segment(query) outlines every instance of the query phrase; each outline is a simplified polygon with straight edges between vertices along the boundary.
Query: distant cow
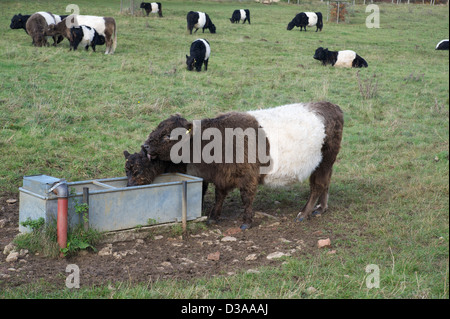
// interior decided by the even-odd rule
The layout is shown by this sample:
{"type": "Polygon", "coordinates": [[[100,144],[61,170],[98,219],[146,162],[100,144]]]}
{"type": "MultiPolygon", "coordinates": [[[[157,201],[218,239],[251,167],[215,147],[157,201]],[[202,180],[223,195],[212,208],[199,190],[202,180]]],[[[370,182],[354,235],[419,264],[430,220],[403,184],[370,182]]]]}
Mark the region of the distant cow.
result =
{"type": "Polygon", "coordinates": [[[316,26],[316,33],[318,30],[322,31],[323,25],[323,21],[321,12],[302,12],[298,14],[297,14],[292,21],[288,24],[287,29],[287,30],[291,30],[295,27],[300,27],[301,32],[303,27],[305,32],[306,30],[307,25],[309,27],[316,26]]]}
{"type": "Polygon", "coordinates": [[[313,58],[322,62],[323,65],[331,64],[333,66],[352,67],[359,68],[364,67],[368,67],[368,63],[361,57],[351,50],[337,51],[330,51],[321,47],[319,47],[315,52],[313,58]]]}
{"type": "Polygon", "coordinates": [[[26,24],[27,20],[32,16],[30,15],[21,15],[21,13],[17,14],[19,15],[14,15],[12,19],[11,20],[10,28],[13,29],[24,29],[26,33],[27,32],[26,28],[26,24]]]}
{"type": "Polygon", "coordinates": [[[198,39],[193,41],[190,48],[190,56],[186,55],[186,61],[187,67],[189,71],[193,70],[195,66],[196,72],[200,72],[203,64],[205,65],[205,71],[207,71],[208,63],[211,51],[209,42],[204,39],[198,39]]]}
{"type": "Polygon", "coordinates": [[[243,21],[243,25],[247,20],[250,25],[250,11],[247,9],[242,9],[238,10],[235,10],[232,15],[232,18],[230,18],[231,23],[238,23],[241,21],[243,21]]]}
{"type": "Polygon", "coordinates": [[[70,50],[77,50],[78,45],[82,45],[87,51],[90,45],[95,53],[95,45],[101,45],[105,44],[105,36],[99,35],[97,31],[93,28],[84,25],[77,27],[72,27],[70,30],[71,37],[70,42],[70,50]]]}
{"type": "Polygon", "coordinates": [[[132,154],[125,150],[123,153],[126,160],[125,167],[125,171],[128,181],[126,186],[134,186],[151,184],[158,175],[165,173],[186,173],[186,164],[181,163],[175,164],[169,161],[162,161],[158,159],[152,160],[148,155],[145,149],[141,146],[141,152],[132,154]]]}
{"type": "Polygon", "coordinates": [[[191,35],[194,28],[196,29],[194,33],[198,31],[198,29],[202,28],[203,34],[205,29],[209,29],[210,33],[216,33],[216,28],[214,24],[212,22],[210,18],[206,13],[202,12],[198,12],[190,11],[187,15],[187,28],[190,32],[191,35]]]}
{"type": "Polygon", "coordinates": [[[161,3],[157,2],[148,3],[146,2],[142,2],[140,6],[140,8],[145,10],[146,11],[146,15],[149,16],[149,13],[158,13],[159,17],[163,17],[162,14],[162,8],[161,3]]]}
{"type": "Polygon", "coordinates": [[[436,45],[436,50],[449,50],[449,39],[446,39],[441,41],[436,45]]]}

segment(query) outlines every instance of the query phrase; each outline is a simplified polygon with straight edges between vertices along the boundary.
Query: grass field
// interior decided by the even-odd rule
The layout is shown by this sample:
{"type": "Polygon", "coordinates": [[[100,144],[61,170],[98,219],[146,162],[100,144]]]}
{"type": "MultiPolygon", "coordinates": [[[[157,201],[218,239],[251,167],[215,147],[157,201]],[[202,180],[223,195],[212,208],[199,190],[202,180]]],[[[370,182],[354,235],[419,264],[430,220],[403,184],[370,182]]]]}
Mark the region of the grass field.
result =
{"type": "MultiPolygon", "coordinates": [[[[350,216],[354,224],[328,225],[335,232],[347,233],[347,241],[335,243],[340,249],[339,257],[331,260],[321,253],[304,260],[290,259],[283,267],[262,269],[260,276],[245,274],[210,280],[198,279],[192,282],[162,281],[151,286],[123,286],[113,297],[191,298],[301,298],[304,287],[313,286],[320,290],[319,298],[449,298],[449,51],[434,51],[435,44],[449,35],[449,6],[380,4],[380,29],[367,29],[365,6],[357,5],[351,13],[349,23],[337,24],[325,21],[322,32],[285,31],[287,24],[299,11],[322,11],[326,21],[326,4],[316,1],[299,5],[281,3],[268,6],[249,1],[244,5],[251,10],[251,25],[230,24],[232,10],[245,6],[237,1],[163,1],[164,18],[133,16],[119,13],[119,1],[76,1],[81,14],[114,16],[118,26],[118,43],[115,55],[103,55],[104,46],[99,46],[96,53],[81,51],[69,52],[67,39],[57,47],[34,48],[24,30],[9,30],[10,19],[15,14],[42,11],[65,14],[66,1],[0,1],[0,194],[17,193],[24,175],[45,174],[73,181],[124,175],[123,150],[137,151],[150,132],[160,121],[177,112],[189,119],[211,117],[220,112],[235,110],[242,111],[297,102],[327,100],[340,105],[345,115],[343,145],[335,167],[330,194],[331,213],[350,216]],[[319,45],[334,50],[352,49],[367,60],[370,67],[361,70],[324,67],[311,57],[319,45]],[[210,41],[212,52],[207,72],[188,72],[184,61],[191,42],[200,36],[210,41]],[[208,12],[217,29],[217,34],[200,33],[190,36],[186,30],[186,13],[191,10],[208,12]],[[378,265],[381,273],[380,289],[366,289],[364,267],[368,264],[378,265]]],[[[82,289],[75,292],[51,291],[42,283],[27,289],[10,290],[6,297],[110,297],[108,288],[82,289]]],[[[261,187],[261,196],[271,196],[270,191],[261,187]]]]}

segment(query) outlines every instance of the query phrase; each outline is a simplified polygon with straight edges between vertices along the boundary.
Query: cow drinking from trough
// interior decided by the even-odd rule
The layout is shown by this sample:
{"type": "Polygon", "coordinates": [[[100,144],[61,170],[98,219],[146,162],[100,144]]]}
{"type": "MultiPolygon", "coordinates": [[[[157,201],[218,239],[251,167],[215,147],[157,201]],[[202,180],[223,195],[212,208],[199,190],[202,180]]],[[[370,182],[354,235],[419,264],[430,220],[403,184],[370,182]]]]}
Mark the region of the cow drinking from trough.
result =
{"type": "Polygon", "coordinates": [[[175,164],[169,161],[164,161],[157,159],[152,159],[148,158],[146,149],[142,146],[140,152],[132,154],[125,150],[123,153],[126,159],[125,166],[125,171],[127,178],[127,186],[135,186],[151,184],[158,175],[165,173],[186,173],[186,164],[181,163],[175,164]]]}
{"type": "Polygon", "coordinates": [[[339,152],[343,129],[343,114],[339,106],[326,102],[301,103],[242,113],[234,112],[227,113],[212,119],[190,122],[178,115],[173,116],[162,122],[158,126],[149,136],[144,145],[150,159],[186,163],[188,174],[200,177],[206,182],[215,184],[215,204],[209,215],[209,221],[218,221],[225,197],[233,188],[239,188],[244,207],[242,230],[251,227],[253,220],[253,212],[252,207],[258,184],[280,186],[305,180],[310,175],[310,197],[298,215],[298,219],[309,218],[314,210],[321,213],[327,210],[328,194],[333,165],[339,152]]]}
{"type": "MultiPolygon", "coordinates": [[[[153,159],[149,158],[146,150],[142,144],[140,153],[130,154],[126,149],[123,153],[125,157],[125,171],[127,178],[127,187],[152,184],[157,176],[166,173],[186,173],[186,164],[182,163],[175,164],[169,161],[163,161],[159,159],[153,159]]],[[[202,200],[208,188],[208,183],[203,182],[203,185],[202,200]]]]}

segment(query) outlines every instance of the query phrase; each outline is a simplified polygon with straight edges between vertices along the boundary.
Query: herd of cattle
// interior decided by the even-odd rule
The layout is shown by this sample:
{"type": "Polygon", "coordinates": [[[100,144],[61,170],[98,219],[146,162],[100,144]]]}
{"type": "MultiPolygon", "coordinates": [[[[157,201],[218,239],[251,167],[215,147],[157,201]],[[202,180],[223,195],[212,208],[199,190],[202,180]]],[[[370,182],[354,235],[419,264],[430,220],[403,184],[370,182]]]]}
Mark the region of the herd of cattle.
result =
{"type": "MultiPolygon", "coordinates": [[[[309,199],[297,216],[298,221],[327,211],[328,195],[333,165],[340,149],[344,124],[342,111],[338,105],[327,102],[290,104],[268,109],[245,112],[230,112],[214,118],[190,122],[178,115],[172,116],[162,122],[150,134],[137,153],[124,152],[128,186],[150,184],[158,174],[170,172],[188,173],[203,178],[203,195],[209,183],[215,184],[215,203],[209,215],[209,221],[213,222],[219,219],[225,197],[233,188],[239,188],[244,206],[242,229],[251,228],[253,219],[252,206],[259,183],[278,186],[304,180],[309,177],[310,185],[309,199]],[[240,141],[245,144],[245,150],[258,149],[258,157],[253,161],[249,160],[250,152],[244,152],[245,159],[237,160],[236,152],[230,162],[221,158],[217,161],[210,162],[201,157],[199,161],[172,162],[172,149],[178,141],[172,138],[172,132],[181,130],[181,140],[192,156],[196,150],[195,139],[206,134],[209,138],[200,140],[197,150],[203,155],[205,150],[211,151],[209,143],[211,132],[217,132],[222,145],[226,145],[227,131],[231,128],[233,136],[233,150],[237,150],[240,141]],[[261,143],[266,147],[260,152],[261,143]]],[[[106,54],[113,54],[117,45],[117,28],[114,18],[77,15],[60,16],[45,12],[37,12],[31,15],[14,15],[10,26],[13,30],[22,28],[30,35],[34,46],[49,45],[46,37],[53,37],[54,47],[65,38],[69,39],[71,49],[76,50],[80,44],[86,48],[106,44],[106,54]]],[[[351,50],[333,51],[319,47],[313,57],[324,65],[359,68],[369,66],[364,59],[351,50]]],[[[201,71],[202,64],[207,71],[211,48],[210,43],[205,39],[197,39],[191,43],[190,56],[186,55],[187,70],[201,71]]],[[[318,12],[301,12],[287,25],[287,31],[299,26],[300,31],[316,25],[316,32],[323,29],[322,13],[318,12]]],[[[216,33],[216,27],[207,13],[198,11],[190,11],[187,15],[187,28],[189,32],[208,29],[212,33],[216,33]]],[[[250,12],[247,8],[233,11],[230,23],[250,22],[250,12]]],[[[148,14],[153,13],[163,17],[161,3],[143,3],[139,6],[148,14]]],[[[443,40],[435,47],[439,50],[449,50],[449,40],[443,40]]],[[[222,153],[222,146],[217,151],[214,147],[214,155],[222,153]]]]}
{"type": "MultiPolygon", "coordinates": [[[[95,51],[96,45],[106,44],[105,54],[114,54],[117,44],[117,26],[114,18],[84,15],[57,15],[43,11],[28,15],[16,14],[11,20],[10,29],[24,29],[32,39],[32,44],[39,47],[48,45],[48,38],[53,37],[53,47],[66,38],[70,41],[70,50],[76,50],[79,45],[88,50],[89,46],[95,51]]],[[[336,52],[320,49],[320,55],[317,50],[314,58],[321,61],[323,65],[330,64],[334,66],[367,67],[368,63],[354,52],[349,50],[336,52]]],[[[191,44],[190,55],[185,57],[188,70],[200,71],[203,64],[206,71],[211,51],[210,43],[205,39],[197,39],[191,44]]],[[[301,12],[295,16],[287,26],[287,30],[292,30],[295,26],[306,31],[306,27],[316,26],[316,32],[323,29],[322,13],[318,12],[301,12]]],[[[206,28],[212,33],[216,33],[216,27],[207,13],[198,11],[190,11],[187,15],[187,28],[191,34],[195,28],[194,34],[200,28],[204,32],[206,28]]],[[[248,22],[250,25],[250,11],[246,9],[234,10],[230,19],[230,23],[248,22]]],[[[147,16],[152,13],[163,17],[161,3],[157,2],[150,3],[142,2],[140,6],[145,11],[147,16]]]]}

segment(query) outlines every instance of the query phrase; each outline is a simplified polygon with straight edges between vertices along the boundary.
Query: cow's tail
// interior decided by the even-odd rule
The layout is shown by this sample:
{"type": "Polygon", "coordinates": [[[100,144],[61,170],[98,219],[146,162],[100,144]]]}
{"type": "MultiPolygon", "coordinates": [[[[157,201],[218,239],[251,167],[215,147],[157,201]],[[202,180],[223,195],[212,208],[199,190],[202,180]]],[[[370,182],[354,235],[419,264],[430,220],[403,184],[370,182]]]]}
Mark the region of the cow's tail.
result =
{"type": "Polygon", "coordinates": [[[321,12],[316,12],[317,18],[318,18],[317,23],[317,27],[318,29],[322,30],[323,26],[323,20],[321,12]]]}
{"type": "Polygon", "coordinates": [[[115,21],[114,22],[114,31],[112,44],[112,48],[111,48],[109,53],[112,54],[114,53],[117,46],[117,25],[115,21]]]}

